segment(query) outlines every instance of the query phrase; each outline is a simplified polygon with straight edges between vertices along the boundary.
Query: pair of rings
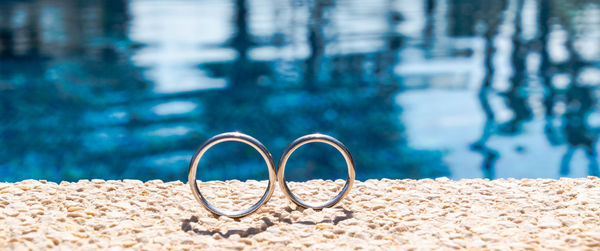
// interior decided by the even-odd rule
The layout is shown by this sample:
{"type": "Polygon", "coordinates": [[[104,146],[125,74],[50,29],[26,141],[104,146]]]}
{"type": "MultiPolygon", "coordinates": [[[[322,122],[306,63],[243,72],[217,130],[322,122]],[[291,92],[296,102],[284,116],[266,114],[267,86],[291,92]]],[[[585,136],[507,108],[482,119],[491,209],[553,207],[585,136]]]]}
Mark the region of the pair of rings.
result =
{"type": "Polygon", "coordinates": [[[259,208],[269,200],[275,188],[276,178],[285,195],[296,204],[305,208],[321,209],[334,206],[344,198],[349,192],[354,182],[355,176],[354,163],[351,155],[347,148],[339,141],[331,136],[320,134],[311,134],[303,136],[295,140],[286,148],[281,157],[278,164],[278,168],[276,173],[274,161],[270,153],[267,149],[261,142],[250,136],[239,132],[230,132],[217,135],[209,139],[200,146],[193,156],[190,163],[188,177],[190,186],[193,194],[197,201],[208,210],[214,214],[236,218],[242,217],[251,214],[259,208]],[[267,165],[269,174],[269,182],[266,190],[264,194],[258,202],[249,208],[241,211],[226,211],[218,208],[209,203],[199,190],[196,179],[196,173],[198,164],[203,155],[207,150],[215,145],[227,141],[236,141],[248,144],[260,153],[267,165]],[[288,186],[284,175],[286,163],[293,152],[301,146],[313,142],[320,142],[329,144],[338,150],[344,157],[348,170],[348,176],[345,184],[340,193],[331,200],[321,204],[313,204],[305,202],[293,194],[288,186]]]}

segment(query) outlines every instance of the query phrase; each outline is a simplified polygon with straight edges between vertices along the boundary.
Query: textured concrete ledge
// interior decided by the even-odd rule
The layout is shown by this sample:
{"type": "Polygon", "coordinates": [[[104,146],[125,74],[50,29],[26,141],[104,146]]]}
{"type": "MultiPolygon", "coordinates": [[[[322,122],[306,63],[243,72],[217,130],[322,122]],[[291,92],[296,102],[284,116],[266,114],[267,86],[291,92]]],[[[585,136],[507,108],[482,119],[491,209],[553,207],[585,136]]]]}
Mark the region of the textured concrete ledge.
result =
{"type": "MultiPolygon", "coordinates": [[[[350,194],[338,207],[319,211],[298,209],[285,199],[278,186],[271,200],[256,213],[239,220],[212,216],[192,198],[188,185],[178,182],[105,181],[99,180],[55,183],[29,180],[16,183],[0,183],[0,249],[91,249],[124,248],[156,250],[192,248],[253,249],[294,249],[299,248],[322,249],[386,249],[395,248],[418,249],[506,249],[575,248],[600,249],[600,178],[545,180],[499,180],[489,181],[480,179],[453,181],[443,178],[435,180],[371,180],[356,183],[350,194]]],[[[249,206],[261,195],[267,183],[254,181],[200,182],[201,189],[217,205],[228,208],[249,206]]],[[[314,200],[324,200],[333,195],[343,182],[311,181],[293,184],[292,189],[302,196],[313,196],[314,200]]]]}

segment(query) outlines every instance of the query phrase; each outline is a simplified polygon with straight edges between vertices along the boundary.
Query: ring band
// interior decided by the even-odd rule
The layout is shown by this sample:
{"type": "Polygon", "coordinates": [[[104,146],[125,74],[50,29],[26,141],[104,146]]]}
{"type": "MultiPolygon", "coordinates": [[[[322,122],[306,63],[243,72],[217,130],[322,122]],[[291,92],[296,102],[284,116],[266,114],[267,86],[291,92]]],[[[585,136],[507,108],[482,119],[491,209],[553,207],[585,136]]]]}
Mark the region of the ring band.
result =
{"type": "Polygon", "coordinates": [[[320,134],[309,134],[311,135],[306,135],[299,138],[294,141],[286,148],[279,161],[278,166],[277,176],[279,184],[284,194],[296,204],[305,208],[321,209],[334,206],[342,200],[349,192],[354,182],[355,176],[355,170],[353,160],[351,155],[347,148],[339,141],[331,136],[320,134]],[[300,199],[293,194],[287,185],[284,174],[287,161],[293,152],[301,146],[313,142],[320,142],[329,144],[338,150],[344,157],[348,170],[348,176],[345,184],[340,193],[336,197],[329,201],[322,204],[314,204],[308,203],[300,199]]]}
{"type": "Polygon", "coordinates": [[[269,200],[275,188],[276,174],[274,161],[270,153],[264,145],[254,138],[248,135],[237,132],[229,132],[217,135],[209,139],[200,146],[193,156],[189,167],[188,180],[193,194],[197,201],[201,204],[208,210],[214,214],[236,218],[242,217],[252,213],[269,200]],[[198,188],[196,178],[196,172],[198,164],[203,155],[207,150],[215,145],[227,141],[238,141],[249,145],[259,152],[267,164],[269,175],[269,182],[266,191],[259,201],[251,207],[242,211],[236,211],[234,212],[222,210],[214,206],[207,201],[198,188]]]}

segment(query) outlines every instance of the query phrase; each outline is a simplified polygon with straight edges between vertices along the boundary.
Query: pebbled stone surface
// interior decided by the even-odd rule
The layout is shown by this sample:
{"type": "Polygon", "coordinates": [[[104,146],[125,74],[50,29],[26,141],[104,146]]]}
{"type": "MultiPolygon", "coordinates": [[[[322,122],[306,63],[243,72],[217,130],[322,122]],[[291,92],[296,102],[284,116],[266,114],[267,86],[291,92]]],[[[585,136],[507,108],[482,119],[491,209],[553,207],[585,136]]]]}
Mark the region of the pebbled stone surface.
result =
{"type": "MultiPolygon", "coordinates": [[[[253,214],[237,220],[211,215],[194,200],[186,183],[174,182],[125,180],[121,181],[83,180],[75,183],[63,182],[59,184],[43,181],[30,180],[14,183],[0,183],[0,249],[17,250],[63,249],[68,250],[123,249],[147,250],[232,249],[313,249],[317,250],[350,249],[404,249],[408,250],[453,249],[479,250],[484,249],[583,249],[600,250],[600,178],[549,180],[545,179],[495,180],[472,179],[452,181],[445,178],[417,180],[371,180],[356,182],[348,197],[335,207],[318,211],[296,207],[284,197],[278,186],[270,201],[253,214]]],[[[258,200],[266,186],[266,181],[231,181],[199,182],[200,189],[210,201],[223,208],[233,210],[249,206],[258,200]]],[[[313,201],[325,201],[332,197],[343,184],[342,180],[335,181],[311,180],[290,185],[292,190],[305,199],[313,201]]]]}

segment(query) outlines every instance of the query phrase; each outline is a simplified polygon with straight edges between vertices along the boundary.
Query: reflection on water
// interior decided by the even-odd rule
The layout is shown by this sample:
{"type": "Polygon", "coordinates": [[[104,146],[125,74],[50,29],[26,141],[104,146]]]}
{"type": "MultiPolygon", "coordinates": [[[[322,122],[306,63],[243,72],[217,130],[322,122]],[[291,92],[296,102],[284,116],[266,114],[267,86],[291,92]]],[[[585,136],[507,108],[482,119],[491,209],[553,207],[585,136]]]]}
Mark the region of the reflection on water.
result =
{"type": "MultiPolygon", "coordinates": [[[[417,1],[401,0],[357,1],[352,0],[284,1],[260,0],[203,1],[107,0],[103,1],[2,1],[0,9],[0,180],[11,181],[23,179],[74,180],[84,178],[186,179],[187,164],[196,147],[211,135],[236,129],[260,139],[277,158],[291,140],[311,132],[327,133],[342,140],[354,154],[358,178],[420,178],[446,176],[454,178],[556,177],[598,175],[597,141],[600,125],[600,113],[596,103],[600,81],[600,3],[596,1],[574,1],[510,0],[502,1],[430,0],[417,1]]],[[[264,178],[267,172],[260,161],[244,161],[251,150],[223,150],[209,155],[213,168],[205,167],[203,179],[264,178]],[[217,163],[235,167],[220,170],[217,163]]],[[[305,153],[308,159],[294,178],[343,178],[343,161],[330,151],[313,150],[305,153]]]]}

